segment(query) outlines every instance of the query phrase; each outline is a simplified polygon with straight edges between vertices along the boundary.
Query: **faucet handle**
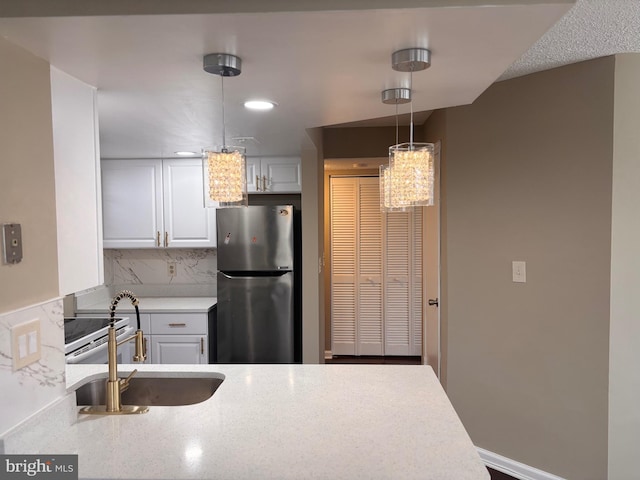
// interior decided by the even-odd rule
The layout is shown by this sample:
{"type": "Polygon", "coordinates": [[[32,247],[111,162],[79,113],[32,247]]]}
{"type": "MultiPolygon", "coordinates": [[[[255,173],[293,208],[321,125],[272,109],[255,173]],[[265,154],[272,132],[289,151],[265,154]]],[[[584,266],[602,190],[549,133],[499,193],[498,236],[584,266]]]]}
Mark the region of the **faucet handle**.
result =
{"type": "Polygon", "coordinates": [[[146,360],[147,344],[146,340],[143,335],[143,330],[137,330],[135,336],[136,334],[135,345],[135,353],[132,359],[136,362],[142,362],[146,360]]]}
{"type": "Polygon", "coordinates": [[[138,371],[139,370],[135,369],[125,378],[127,379],[120,379],[119,382],[120,392],[122,392],[126,390],[129,386],[130,380],[138,371]]]}

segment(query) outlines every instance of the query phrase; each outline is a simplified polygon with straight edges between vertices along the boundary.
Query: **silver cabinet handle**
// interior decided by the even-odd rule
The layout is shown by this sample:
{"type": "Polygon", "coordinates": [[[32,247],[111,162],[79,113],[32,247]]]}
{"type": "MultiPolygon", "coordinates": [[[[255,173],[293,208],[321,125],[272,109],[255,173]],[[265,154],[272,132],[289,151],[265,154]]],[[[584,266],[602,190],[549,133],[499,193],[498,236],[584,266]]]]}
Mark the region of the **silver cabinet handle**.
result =
{"type": "Polygon", "coordinates": [[[169,323],[168,326],[173,328],[178,327],[186,327],[186,323],[169,323]]]}
{"type": "Polygon", "coordinates": [[[169,245],[169,239],[168,232],[165,232],[165,247],[168,247],[169,245]]]}
{"type": "Polygon", "coordinates": [[[204,339],[202,336],[200,341],[201,351],[202,356],[204,353],[204,339]]]}
{"type": "Polygon", "coordinates": [[[263,186],[262,191],[267,191],[267,186],[266,182],[267,180],[266,176],[263,176],[263,186]]]}
{"type": "Polygon", "coordinates": [[[157,246],[160,247],[160,231],[157,231],[157,246]]]}
{"type": "Polygon", "coordinates": [[[255,182],[256,187],[256,191],[260,191],[260,182],[259,177],[260,176],[256,175],[256,184],[255,182]]]}

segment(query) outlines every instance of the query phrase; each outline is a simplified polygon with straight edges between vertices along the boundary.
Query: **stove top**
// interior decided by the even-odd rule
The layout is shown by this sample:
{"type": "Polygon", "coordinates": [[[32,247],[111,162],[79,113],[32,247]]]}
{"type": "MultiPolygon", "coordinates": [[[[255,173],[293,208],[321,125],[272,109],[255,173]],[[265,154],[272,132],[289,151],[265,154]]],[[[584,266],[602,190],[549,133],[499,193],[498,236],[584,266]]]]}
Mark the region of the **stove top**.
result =
{"type": "MultiPolygon", "coordinates": [[[[111,319],[108,317],[66,317],[64,320],[65,346],[65,350],[69,351],[94,341],[99,338],[106,335],[111,319]]],[[[116,330],[125,327],[130,323],[128,317],[114,317],[116,330]]]]}

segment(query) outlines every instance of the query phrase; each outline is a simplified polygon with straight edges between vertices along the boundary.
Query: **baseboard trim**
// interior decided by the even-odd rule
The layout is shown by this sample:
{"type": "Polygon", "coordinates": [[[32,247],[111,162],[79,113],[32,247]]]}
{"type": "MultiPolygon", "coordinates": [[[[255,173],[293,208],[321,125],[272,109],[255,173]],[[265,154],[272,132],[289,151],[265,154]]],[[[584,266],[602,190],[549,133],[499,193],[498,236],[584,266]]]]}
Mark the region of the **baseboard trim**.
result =
{"type": "Polygon", "coordinates": [[[324,358],[325,360],[330,359],[334,358],[333,357],[331,350],[325,350],[324,353],[324,358]]]}
{"type": "Polygon", "coordinates": [[[516,461],[478,447],[476,447],[479,454],[486,466],[506,474],[520,480],[565,480],[563,478],[516,461]]]}

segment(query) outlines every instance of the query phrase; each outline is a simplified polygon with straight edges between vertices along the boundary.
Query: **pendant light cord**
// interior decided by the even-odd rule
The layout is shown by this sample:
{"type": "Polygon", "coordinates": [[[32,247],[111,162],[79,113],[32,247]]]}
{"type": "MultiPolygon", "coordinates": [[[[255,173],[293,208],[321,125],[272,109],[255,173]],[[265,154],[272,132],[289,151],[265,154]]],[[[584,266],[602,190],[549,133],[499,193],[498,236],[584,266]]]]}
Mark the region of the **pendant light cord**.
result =
{"type": "Polygon", "coordinates": [[[410,72],[410,84],[409,82],[411,95],[410,102],[410,150],[413,150],[413,96],[412,75],[412,69],[410,72]]]}
{"type": "Polygon", "coordinates": [[[399,128],[398,117],[398,102],[396,99],[395,106],[395,145],[399,145],[399,136],[398,132],[399,128]]]}
{"type": "Polygon", "coordinates": [[[224,75],[220,74],[221,80],[221,91],[222,119],[222,145],[221,147],[224,152],[226,149],[226,143],[225,120],[225,115],[224,92],[224,75]]]}

